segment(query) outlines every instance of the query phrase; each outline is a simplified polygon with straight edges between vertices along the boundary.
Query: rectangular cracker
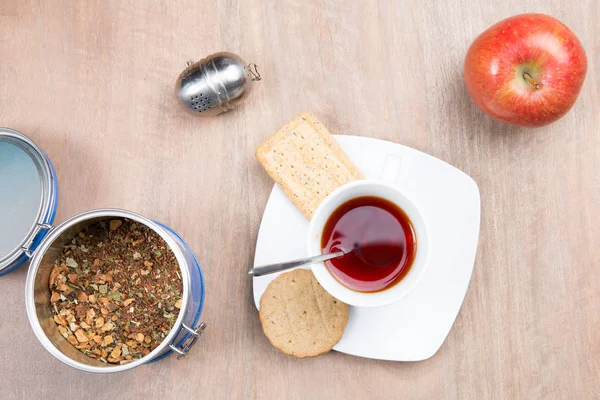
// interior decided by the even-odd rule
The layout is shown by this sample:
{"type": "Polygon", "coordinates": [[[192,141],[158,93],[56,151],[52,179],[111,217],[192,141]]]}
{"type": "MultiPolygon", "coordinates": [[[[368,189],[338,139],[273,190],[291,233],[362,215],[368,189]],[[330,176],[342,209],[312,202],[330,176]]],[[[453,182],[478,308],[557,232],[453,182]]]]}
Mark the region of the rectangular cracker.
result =
{"type": "Polygon", "coordinates": [[[255,156],[270,176],[281,188],[292,202],[302,213],[309,220],[320,203],[327,195],[340,186],[350,181],[364,179],[361,173],[318,119],[310,111],[305,111],[294,117],[264,143],[256,149],[255,156]]]}

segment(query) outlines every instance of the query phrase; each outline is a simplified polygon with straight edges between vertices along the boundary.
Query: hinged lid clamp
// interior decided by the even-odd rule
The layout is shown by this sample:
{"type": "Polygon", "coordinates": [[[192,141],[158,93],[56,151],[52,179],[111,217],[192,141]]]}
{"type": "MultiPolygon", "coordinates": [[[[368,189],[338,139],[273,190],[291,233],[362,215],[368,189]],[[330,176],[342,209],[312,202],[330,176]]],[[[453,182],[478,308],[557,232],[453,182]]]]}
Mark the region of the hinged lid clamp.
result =
{"type": "Polygon", "coordinates": [[[189,328],[186,324],[182,324],[181,330],[186,330],[190,335],[181,345],[181,347],[178,347],[173,344],[174,340],[169,346],[169,348],[178,354],[177,358],[185,357],[193,345],[194,345],[205,329],[207,325],[203,322],[200,322],[195,329],[189,328]]]}
{"type": "Polygon", "coordinates": [[[49,224],[41,224],[37,223],[34,232],[29,240],[25,245],[21,247],[21,249],[28,258],[32,258],[33,252],[31,249],[32,245],[39,233],[45,230],[49,232],[53,229],[53,226],[49,224]]]}

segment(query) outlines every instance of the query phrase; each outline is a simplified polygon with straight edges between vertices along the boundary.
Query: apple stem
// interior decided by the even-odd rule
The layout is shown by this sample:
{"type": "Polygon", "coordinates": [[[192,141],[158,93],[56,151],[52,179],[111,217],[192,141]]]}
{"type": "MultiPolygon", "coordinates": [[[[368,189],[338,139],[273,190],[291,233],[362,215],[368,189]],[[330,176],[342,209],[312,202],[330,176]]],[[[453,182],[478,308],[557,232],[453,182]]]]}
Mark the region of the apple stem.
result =
{"type": "Polygon", "coordinates": [[[529,73],[525,72],[524,74],[523,72],[523,78],[534,87],[535,90],[537,90],[541,89],[542,85],[530,76],[529,73]]]}

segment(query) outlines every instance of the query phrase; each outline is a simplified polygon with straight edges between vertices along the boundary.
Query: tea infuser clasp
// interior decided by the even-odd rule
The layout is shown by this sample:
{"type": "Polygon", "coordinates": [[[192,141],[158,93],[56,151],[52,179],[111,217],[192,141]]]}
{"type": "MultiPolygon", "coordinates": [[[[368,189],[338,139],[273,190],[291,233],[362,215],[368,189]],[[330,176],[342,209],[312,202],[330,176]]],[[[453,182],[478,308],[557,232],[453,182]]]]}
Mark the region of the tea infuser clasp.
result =
{"type": "Polygon", "coordinates": [[[246,67],[252,76],[252,80],[255,81],[260,81],[262,78],[258,70],[258,68],[256,64],[255,63],[251,63],[246,66],[246,67]]]}

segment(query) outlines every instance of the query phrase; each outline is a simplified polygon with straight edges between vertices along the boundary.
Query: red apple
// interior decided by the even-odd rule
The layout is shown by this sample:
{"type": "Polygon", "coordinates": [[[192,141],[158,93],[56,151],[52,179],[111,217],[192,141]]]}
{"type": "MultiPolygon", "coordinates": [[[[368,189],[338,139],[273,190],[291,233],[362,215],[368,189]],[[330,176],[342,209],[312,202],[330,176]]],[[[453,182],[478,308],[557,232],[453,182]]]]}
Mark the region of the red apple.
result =
{"type": "Polygon", "coordinates": [[[587,60],[585,52],[579,40],[571,30],[557,19],[543,14],[522,14],[503,20],[492,26],[476,38],[467,53],[464,65],[464,77],[468,91],[476,104],[487,114],[499,120],[512,124],[530,127],[542,126],[553,122],[565,115],[573,106],[581,89],[587,70],[587,60]]]}

